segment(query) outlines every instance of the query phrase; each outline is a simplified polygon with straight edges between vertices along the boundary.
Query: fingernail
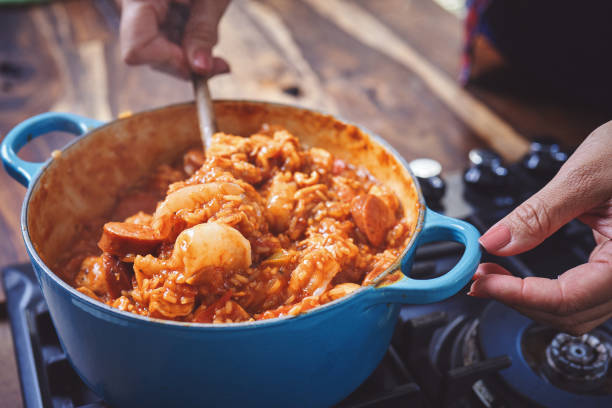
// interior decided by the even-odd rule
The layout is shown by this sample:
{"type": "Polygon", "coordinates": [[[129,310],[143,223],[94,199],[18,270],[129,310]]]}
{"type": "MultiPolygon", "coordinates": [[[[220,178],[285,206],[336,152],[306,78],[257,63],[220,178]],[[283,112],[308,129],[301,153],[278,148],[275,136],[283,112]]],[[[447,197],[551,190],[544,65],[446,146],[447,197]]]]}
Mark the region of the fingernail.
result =
{"type": "Polygon", "coordinates": [[[474,282],[470,287],[469,291],[468,291],[467,295],[473,297],[482,297],[478,295],[474,289],[476,284],[476,282],[474,282]]]}
{"type": "Polygon", "coordinates": [[[473,281],[474,281],[482,277],[483,275],[483,274],[481,270],[481,265],[478,265],[478,266],[474,274],[471,279],[473,281]]]}
{"type": "Polygon", "coordinates": [[[211,62],[209,57],[205,52],[201,50],[197,50],[194,54],[192,63],[194,67],[200,70],[204,71],[208,71],[210,68],[211,62]]]}
{"type": "Polygon", "coordinates": [[[511,238],[511,233],[509,228],[503,224],[499,224],[487,231],[484,235],[480,237],[479,241],[482,246],[486,249],[490,251],[494,251],[499,250],[503,248],[510,242],[511,238]]]}

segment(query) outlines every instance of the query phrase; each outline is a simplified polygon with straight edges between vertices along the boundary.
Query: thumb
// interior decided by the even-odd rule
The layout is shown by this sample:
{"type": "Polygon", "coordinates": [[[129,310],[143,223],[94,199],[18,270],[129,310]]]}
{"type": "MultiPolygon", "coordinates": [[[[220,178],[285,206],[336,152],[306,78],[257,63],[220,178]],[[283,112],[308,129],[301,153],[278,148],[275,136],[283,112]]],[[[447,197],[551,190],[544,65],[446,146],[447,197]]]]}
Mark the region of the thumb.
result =
{"type": "Polygon", "coordinates": [[[605,172],[607,160],[601,160],[601,137],[594,132],[576,151],[565,164],[554,178],[543,188],[515,209],[486,232],[480,239],[481,245],[489,252],[498,255],[505,256],[514,255],[532,249],[568,222],[598,205],[606,199],[606,189],[601,181],[605,179],[605,172]]]}
{"type": "Polygon", "coordinates": [[[219,22],[230,0],[195,0],[192,4],[188,21],[183,36],[183,47],[186,53],[189,64],[193,72],[203,75],[211,75],[223,70],[228,66],[225,62],[217,58],[212,58],[212,50],[217,42],[217,30],[219,22]]]}

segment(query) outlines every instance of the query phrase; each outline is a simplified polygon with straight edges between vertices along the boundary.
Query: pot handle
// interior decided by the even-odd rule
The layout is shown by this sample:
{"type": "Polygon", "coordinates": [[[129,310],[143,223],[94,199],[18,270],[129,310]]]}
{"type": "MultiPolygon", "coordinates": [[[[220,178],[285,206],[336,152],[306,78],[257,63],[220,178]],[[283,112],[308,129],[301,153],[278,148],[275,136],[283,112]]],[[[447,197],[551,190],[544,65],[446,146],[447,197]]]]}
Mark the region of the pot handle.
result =
{"type": "Polygon", "coordinates": [[[379,304],[382,300],[386,303],[395,302],[399,303],[420,304],[432,303],[448,298],[460,291],[471,279],[480,261],[481,255],[480,246],[478,242],[480,235],[477,229],[469,223],[439,214],[427,208],[423,230],[419,235],[417,242],[405,256],[402,260],[401,268],[404,275],[400,280],[393,284],[377,287],[374,291],[379,304]],[[407,276],[412,266],[412,262],[417,246],[436,241],[453,241],[465,245],[465,251],[456,265],[444,275],[435,278],[422,280],[413,279],[407,276]]]}
{"type": "Polygon", "coordinates": [[[23,160],[18,157],[18,151],[30,141],[49,132],[58,131],[64,131],[80,136],[99,126],[104,122],[68,113],[47,112],[30,118],[22,122],[15,127],[7,134],[2,142],[0,149],[0,156],[7,172],[15,179],[22,184],[27,187],[45,163],[39,162],[31,162],[23,160]]]}

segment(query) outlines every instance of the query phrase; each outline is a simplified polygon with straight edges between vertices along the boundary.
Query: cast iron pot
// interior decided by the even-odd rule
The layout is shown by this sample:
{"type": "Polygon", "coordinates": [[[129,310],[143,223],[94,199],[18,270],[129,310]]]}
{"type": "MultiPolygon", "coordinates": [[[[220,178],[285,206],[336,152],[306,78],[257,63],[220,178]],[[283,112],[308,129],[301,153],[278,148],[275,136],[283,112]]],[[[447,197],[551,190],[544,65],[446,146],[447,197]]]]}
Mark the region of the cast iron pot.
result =
{"type": "Polygon", "coordinates": [[[407,215],[413,217],[414,234],[400,257],[382,276],[395,273],[395,282],[363,287],[350,295],[296,317],[232,324],[188,324],[143,317],[109,307],[78,292],[51,271],[60,256],[78,239],[85,221],[108,214],[121,190],[129,187],[161,163],[175,159],[189,147],[199,144],[198,128],[193,104],[176,105],[141,113],[105,124],[71,114],[45,113],[27,120],[15,127],[2,141],[1,156],[8,173],[28,188],[21,213],[21,227],[25,243],[63,348],[74,368],[88,386],[114,407],[258,406],[324,407],[339,402],[362,383],[379,363],[389,344],[396,322],[400,304],[421,304],[439,301],[456,293],[470,280],[480,259],[477,230],[467,223],[440,215],[426,208],[416,180],[401,157],[382,139],[368,135],[357,127],[316,112],[283,105],[245,101],[216,101],[215,108],[219,128],[225,132],[242,135],[252,134],[264,123],[283,125],[307,145],[325,148],[340,158],[363,165],[395,191],[407,215]],[[428,280],[416,280],[408,277],[417,245],[440,240],[456,241],[466,246],[463,255],[455,267],[443,276],[428,280]],[[80,137],[44,163],[25,162],[16,154],[30,140],[51,131],[68,131],[80,137]]]}

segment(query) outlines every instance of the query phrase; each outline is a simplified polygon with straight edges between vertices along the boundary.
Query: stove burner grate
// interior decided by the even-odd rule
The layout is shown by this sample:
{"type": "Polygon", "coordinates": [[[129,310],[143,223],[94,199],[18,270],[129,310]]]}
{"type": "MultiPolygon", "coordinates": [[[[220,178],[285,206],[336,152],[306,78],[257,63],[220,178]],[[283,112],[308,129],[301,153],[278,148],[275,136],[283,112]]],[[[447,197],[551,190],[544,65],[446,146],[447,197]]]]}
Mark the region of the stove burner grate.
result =
{"type": "Polygon", "coordinates": [[[60,345],[45,302],[30,264],[8,267],[1,270],[6,297],[7,310],[10,320],[17,363],[19,371],[24,405],[26,408],[57,407],[105,408],[103,401],[88,388],[73,370],[60,345]]]}

